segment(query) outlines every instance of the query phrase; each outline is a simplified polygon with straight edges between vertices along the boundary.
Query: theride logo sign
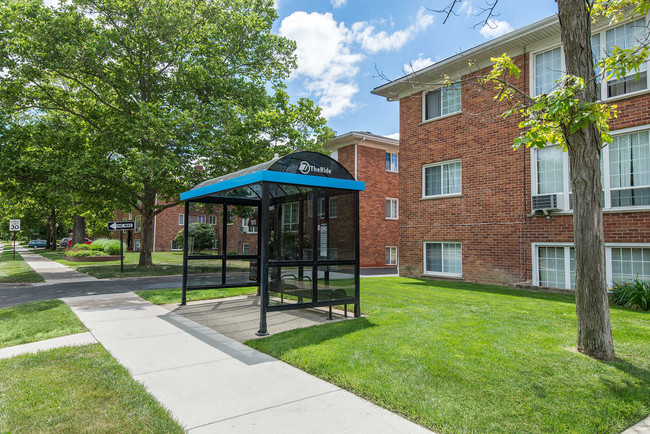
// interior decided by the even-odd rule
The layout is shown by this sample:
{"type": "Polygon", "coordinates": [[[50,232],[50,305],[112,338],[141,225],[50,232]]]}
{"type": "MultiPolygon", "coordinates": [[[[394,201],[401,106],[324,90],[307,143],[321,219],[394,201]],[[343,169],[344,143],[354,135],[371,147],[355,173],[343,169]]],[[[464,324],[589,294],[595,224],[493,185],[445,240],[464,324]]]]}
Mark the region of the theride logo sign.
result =
{"type": "Polygon", "coordinates": [[[306,175],[312,172],[316,173],[320,173],[331,174],[332,170],[326,167],[317,167],[312,165],[305,161],[302,161],[299,165],[298,169],[301,173],[306,175]]]}

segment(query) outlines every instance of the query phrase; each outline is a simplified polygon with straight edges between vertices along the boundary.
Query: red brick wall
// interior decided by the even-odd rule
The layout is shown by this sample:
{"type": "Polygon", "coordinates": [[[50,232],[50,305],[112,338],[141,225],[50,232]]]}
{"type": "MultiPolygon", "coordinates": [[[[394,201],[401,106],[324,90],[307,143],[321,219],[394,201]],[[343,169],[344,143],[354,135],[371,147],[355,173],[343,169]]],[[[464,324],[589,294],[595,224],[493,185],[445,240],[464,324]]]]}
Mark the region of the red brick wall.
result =
{"type": "MultiPolygon", "coordinates": [[[[400,274],[420,276],[423,271],[423,241],[462,242],[463,276],[468,281],[492,283],[507,283],[531,279],[531,242],[569,242],[573,240],[572,216],[531,217],[530,150],[512,150],[513,139],[519,135],[517,118],[502,119],[499,115],[505,107],[493,106],[493,92],[483,88],[466,76],[462,84],[462,113],[422,124],[422,93],[400,99],[400,274]],[[462,159],[462,197],[422,200],[422,164],[462,159]]],[[[650,242],[650,214],[646,212],[605,213],[606,242],[650,242]]],[[[618,118],[611,123],[611,131],[650,123],[650,95],[643,95],[616,102],[620,112],[618,118]]],[[[529,71],[524,71],[520,79],[509,78],[518,87],[527,89],[529,71]]],[[[520,56],[514,60],[523,69],[528,57],[520,56]]]]}
{"type": "MultiPolygon", "coordinates": [[[[386,220],[385,215],[385,204],[386,198],[399,198],[399,173],[387,172],[385,165],[386,150],[365,146],[360,143],[357,147],[357,180],[365,182],[366,190],[360,193],[360,261],[362,267],[372,267],[385,266],[385,247],[390,246],[398,247],[399,225],[398,220],[386,220]]],[[[350,145],[338,149],[338,161],[347,168],[350,173],[355,174],[355,145],[350,145]]]]}

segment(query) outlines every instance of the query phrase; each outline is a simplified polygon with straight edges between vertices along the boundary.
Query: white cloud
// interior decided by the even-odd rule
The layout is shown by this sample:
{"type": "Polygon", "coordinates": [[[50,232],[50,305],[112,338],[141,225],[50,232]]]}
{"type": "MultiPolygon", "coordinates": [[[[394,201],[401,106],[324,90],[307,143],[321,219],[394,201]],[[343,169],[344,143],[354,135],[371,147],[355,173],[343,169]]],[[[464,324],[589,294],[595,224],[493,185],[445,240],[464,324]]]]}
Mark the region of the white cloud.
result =
{"type": "Polygon", "coordinates": [[[400,136],[400,133],[398,132],[395,133],[387,135],[385,135],[385,137],[394,139],[399,140],[400,136]]]}
{"type": "Polygon", "coordinates": [[[489,39],[495,38],[502,35],[514,30],[513,26],[507,22],[493,19],[489,19],[487,24],[482,27],[480,31],[481,34],[484,38],[489,39]]]}
{"type": "Polygon", "coordinates": [[[365,50],[374,53],[381,51],[387,51],[399,49],[412,39],[415,34],[426,29],[433,23],[434,19],[433,15],[427,13],[425,8],[420,8],[416,16],[415,22],[410,26],[403,30],[396,31],[390,34],[384,31],[375,32],[375,27],[367,22],[357,22],[352,25],[351,29],[356,41],[360,43],[365,50]]]}
{"type": "Polygon", "coordinates": [[[304,75],[307,79],[307,90],[318,99],[318,103],[323,109],[323,116],[328,118],[337,116],[354,107],[352,99],[359,89],[354,80],[359,71],[357,64],[363,59],[363,55],[352,53],[349,46],[352,41],[352,35],[343,23],[336,23],[331,13],[320,14],[315,12],[310,14],[302,11],[298,11],[283,19],[279,31],[279,35],[295,40],[297,45],[296,53],[298,61],[298,67],[292,75],[292,79],[304,75]]]}
{"type": "Polygon", "coordinates": [[[468,18],[473,15],[476,11],[476,10],[473,6],[471,1],[469,0],[465,0],[461,5],[459,9],[458,8],[458,13],[461,14],[465,13],[468,18]]]}
{"type": "Polygon", "coordinates": [[[423,54],[419,52],[418,58],[407,63],[403,65],[403,70],[407,73],[409,73],[417,71],[435,63],[431,58],[422,58],[423,54]]]}
{"type": "Polygon", "coordinates": [[[330,2],[334,8],[339,8],[347,4],[347,0],[330,0],[330,2]]]}

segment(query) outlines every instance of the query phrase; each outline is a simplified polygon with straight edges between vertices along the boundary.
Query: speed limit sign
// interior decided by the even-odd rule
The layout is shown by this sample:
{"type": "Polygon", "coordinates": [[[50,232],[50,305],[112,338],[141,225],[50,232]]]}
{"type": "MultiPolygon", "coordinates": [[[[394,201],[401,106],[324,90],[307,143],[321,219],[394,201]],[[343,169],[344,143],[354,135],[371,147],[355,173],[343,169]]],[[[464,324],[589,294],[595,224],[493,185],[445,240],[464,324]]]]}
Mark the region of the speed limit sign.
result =
{"type": "Polygon", "coordinates": [[[10,220],[9,223],[9,231],[11,231],[15,232],[20,231],[20,226],[21,222],[20,219],[16,219],[14,220],[10,220]]]}

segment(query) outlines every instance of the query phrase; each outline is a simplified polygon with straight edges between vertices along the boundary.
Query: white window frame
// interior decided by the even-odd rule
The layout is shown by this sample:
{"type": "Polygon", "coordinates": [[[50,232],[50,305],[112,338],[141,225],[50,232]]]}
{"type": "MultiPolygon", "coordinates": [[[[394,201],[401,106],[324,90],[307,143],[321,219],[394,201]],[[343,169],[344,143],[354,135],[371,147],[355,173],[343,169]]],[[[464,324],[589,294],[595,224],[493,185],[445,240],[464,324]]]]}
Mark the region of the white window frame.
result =
{"type": "MultiPolygon", "coordinates": [[[[531,245],[532,255],[531,253],[532,267],[532,282],[533,286],[539,286],[539,247],[560,247],[565,249],[564,255],[565,267],[565,287],[561,289],[567,289],[571,290],[570,259],[569,249],[575,248],[573,243],[557,242],[533,242],[531,245]]],[[[613,274],[612,265],[612,248],[650,248],[650,243],[605,243],[605,269],[607,286],[611,287],[613,283],[612,278],[613,274]]]]}
{"type": "Polygon", "coordinates": [[[250,226],[248,225],[250,218],[242,218],[241,221],[242,233],[247,234],[257,234],[258,232],[258,227],[256,226],[250,226]]]}
{"type": "Polygon", "coordinates": [[[208,217],[208,221],[210,225],[214,225],[213,226],[217,224],[217,219],[216,215],[209,215],[208,217]]]}
{"type": "Polygon", "coordinates": [[[134,242],[133,246],[133,251],[136,252],[140,251],[141,247],[141,240],[139,239],[135,239],[134,242]]]}
{"type": "Polygon", "coordinates": [[[388,251],[391,252],[387,255],[389,259],[388,261],[384,261],[387,263],[384,265],[395,265],[395,267],[398,263],[397,246],[386,246],[384,251],[388,251]],[[394,253],[394,262],[392,261],[393,257],[393,251],[394,253]]]}
{"type": "Polygon", "coordinates": [[[289,202],[283,204],[282,215],[282,227],[283,231],[296,232],[300,223],[299,208],[299,202],[289,202]],[[292,214],[286,212],[289,206],[296,208],[296,220],[292,221],[291,219],[287,219],[287,216],[290,216],[292,214]]]}
{"type": "MultiPolygon", "coordinates": [[[[610,173],[610,162],[609,145],[603,147],[601,160],[602,168],[602,186],[604,193],[603,211],[610,211],[643,210],[650,209],[650,205],[640,205],[620,207],[611,207],[611,200],[610,173]]],[[[570,196],[571,192],[570,179],[570,166],[568,152],[557,150],[563,154],[563,180],[564,190],[560,192],[563,196],[563,202],[562,211],[572,213],[570,206],[570,196]]],[[[530,165],[531,181],[531,193],[533,196],[538,194],[537,177],[537,149],[531,149],[530,165]]],[[[638,126],[609,132],[613,137],[647,131],[650,137],[650,124],[638,126]]]]}
{"type": "Polygon", "coordinates": [[[231,209],[227,209],[225,219],[226,217],[226,224],[227,226],[234,225],[235,216],[234,212],[235,211],[231,209]]]}
{"type": "Polygon", "coordinates": [[[134,232],[136,233],[140,233],[141,231],[142,221],[142,217],[141,215],[137,215],[134,219],[134,232]]]}
{"type": "Polygon", "coordinates": [[[197,222],[200,223],[206,223],[206,216],[204,215],[198,215],[197,218],[197,222]]]}
{"type": "Polygon", "coordinates": [[[398,173],[399,162],[399,158],[398,153],[392,152],[388,152],[387,150],[386,155],[389,156],[389,167],[385,170],[388,172],[394,173],[398,173]],[[395,157],[395,165],[393,168],[393,154],[395,157]]]}
{"type": "MultiPolygon", "coordinates": [[[[551,45],[544,46],[530,52],[530,77],[529,82],[530,96],[535,98],[536,78],[536,55],[561,47],[561,65],[562,71],[561,76],[565,76],[566,66],[564,49],[560,42],[556,42],[551,45]]],[[[646,66],[646,88],[639,90],[611,97],[607,97],[607,85],[608,81],[604,79],[600,81],[600,93],[602,101],[613,101],[630,97],[641,94],[650,92],[650,58],[646,66]]],[[[607,26],[592,32],[592,37],[599,34],[599,42],[600,48],[599,59],[605,58],[607,48],[606,41],[606,32],[634,21],[641,18],[645,18],[646,25],[648,25],[650,16],[640,17],[637,16],[625,22],[619,23],[614,26],[607,26]]],[[[632,70],[626,77],[635,76],[636,72],[632,70]]],[[[616,81],[616,77],[612,77],[608,82],[616,81]]]]}
{"type": "Polygon", "coordinates": [[[442,113],[443,96],[442,95],[444,93],[444,89],[449,86],[444,86],[429,90],[422,93],[422,122],[425,123],[433,121],[455,115],[462,112],[462,84],[459,82],[455,82],[450,84],[451,85],[459,84],[460,98],[460,103],[457,111],[446,113],[442,113]],[[441,115],[435,117],[427,118],[427,107],[426,103],[427,99],[427,94],[433,92],[441,92],[441,115]]]}
{"type": "Polygon", "coordinates": [[[248,243],[243,243],[242,246],[242,253],[243,255],[247,255],[250,254],[250,244],[248,243]]]}
{"type": "Polygon", "coordinates": [[[181,251],[183,250],[183,246],[179,247],[178,246],[175,239],[173,239],[172,238],[171,243],[170,251],[181,251]],[[176,243],[176,248],[174,248],[174,246],[176,243]]]}
{"type": "MultiPolygon", "coordinates": [[[[461,159],[454,159],[445,161],[426,164],[422,165],[422,199],[438,198],[457,197],[462,196],[462,163],[461,159]],[[433,195],[426,196],[426,183],[425,185],[426,177],[426,169],[432,167],[450,165],[457,163],[461,163],[459,184],[460,188],[459,192],[445,194],[433,195]]],[[[441,168],[441,176],[444,169],[441,168]]]]}
{"type": "Polygon", "coordinates": [[[183,226],[184,224],[184,216],[185,218],[184,214],[179,214],[178,217],[178,224],[179,226],[183,226]]]}
{"type": "Polygon", "coordinates": [[[398,220],[399,218],[399,199],[397,198],[386,198],[386,204],[387,206],[390,201],[391,205],[390,208],[391,214],[386,216],[385,219],[388,220],[398,220]],[[393,209],[395,211],[395,215],[393,217],[392,213],[393,209]],[[392,204],[394,203],[394,209],[392,205],[392,204]]]}
{"type": "Polygon", "coordinates": [[[463,267],[462,260],[462,243],[459,241],[423,241],[423,254],[422,258],[423,260],[423,275],[434,276],[459,278],[463,276],[462,272],[463,267]],[[452,273],[441,271],[442,272],[434,271],[427,271],[426,266],[427,268],[427,252],[426,250],[427,244],[442,244],[442,254],[443,266],[444,264],[444,244],[460,244],[460,253],[461,261],[460,265],[461,271],[460,273],[452,273]]]}
{"type": "Polygon", "coordinates": [[[336,196],[331,196],[333,197],[329,197],[329,218],[332,219],[337,218],[338,212],[338,197],[336,196]]]}

